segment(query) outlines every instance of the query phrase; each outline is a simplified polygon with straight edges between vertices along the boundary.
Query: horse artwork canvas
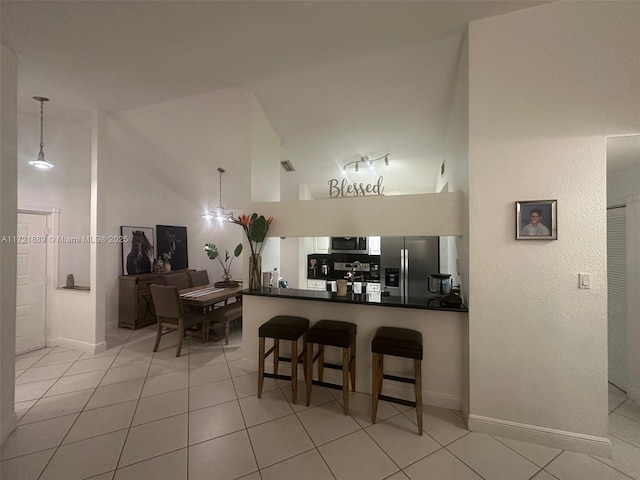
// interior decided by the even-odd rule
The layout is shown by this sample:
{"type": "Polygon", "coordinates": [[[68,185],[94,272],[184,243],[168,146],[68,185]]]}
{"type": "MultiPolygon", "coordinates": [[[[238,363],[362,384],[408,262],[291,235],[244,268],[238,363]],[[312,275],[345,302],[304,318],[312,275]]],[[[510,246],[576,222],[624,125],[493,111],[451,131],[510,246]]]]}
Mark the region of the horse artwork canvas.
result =
{"type": "Polygon", "coordinates": [[[169,262],[171,270],[178,270],[188,268],[187,233],[187,227],[177,226],[156,225],[156,244],[158,257],[162,257],[165,264],[169,262]]]}
{"type": "Polygon", "coordinates": [[[122,265],[123,275],[134,275],[146,273],[151,273],[154,261],[153,228],[147,227],[141,227],[121,226],[121,234],[123,239],[122,246],[122,265]]]}

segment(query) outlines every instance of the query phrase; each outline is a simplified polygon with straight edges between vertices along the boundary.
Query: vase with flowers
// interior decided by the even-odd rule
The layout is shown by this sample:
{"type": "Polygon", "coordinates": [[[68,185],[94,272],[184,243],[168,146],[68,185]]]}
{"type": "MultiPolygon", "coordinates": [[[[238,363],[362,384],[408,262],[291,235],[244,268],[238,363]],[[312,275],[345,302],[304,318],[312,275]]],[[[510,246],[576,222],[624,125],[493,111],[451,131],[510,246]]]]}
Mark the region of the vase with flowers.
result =
{"type": "Polygon", "coordinates": [[[231,256],[228,250],[225,250],[224,261],[223,261],[216,245],[211,243],[206,243],[204,249],[209,258],[213,260],[217,259],[220,263],[223,269],[224,273],[222,277],[223,281],[214,283],[214,286],[219,287],[226,287],[226,288],[238,286],[239,282],[232,280],[230,270],[233,259],[238,257],[241,253],[243,249],[242,243],[239,243],[235,248],[233,252],[233,256],[231,256]]]}
{"type": "Polygon", "coordinates": [[[236,217],[231,217],[230,221],[242,227],[248,239],[251,251],[249,277],[249,290],[259,290],[261,287],[261,255],[266,237],[269,227],[273,220],[272,216],[266,217],[254,213],[250,215],[243,214],[236,217]]]}

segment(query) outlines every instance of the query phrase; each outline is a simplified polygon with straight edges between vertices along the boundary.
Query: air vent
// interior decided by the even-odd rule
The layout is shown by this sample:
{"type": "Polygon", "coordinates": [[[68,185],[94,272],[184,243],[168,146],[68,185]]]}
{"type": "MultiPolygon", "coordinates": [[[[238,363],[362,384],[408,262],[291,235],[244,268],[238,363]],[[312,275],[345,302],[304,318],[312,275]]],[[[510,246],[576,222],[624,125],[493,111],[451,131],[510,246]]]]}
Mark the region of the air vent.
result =
{"type": "Polygon", "coordinates": [[[286,160],[284,161],[282,161],[281,164],[284,170],[288,172],[291,172],[295,170],[293,166],[290,161],[286,160]]]}

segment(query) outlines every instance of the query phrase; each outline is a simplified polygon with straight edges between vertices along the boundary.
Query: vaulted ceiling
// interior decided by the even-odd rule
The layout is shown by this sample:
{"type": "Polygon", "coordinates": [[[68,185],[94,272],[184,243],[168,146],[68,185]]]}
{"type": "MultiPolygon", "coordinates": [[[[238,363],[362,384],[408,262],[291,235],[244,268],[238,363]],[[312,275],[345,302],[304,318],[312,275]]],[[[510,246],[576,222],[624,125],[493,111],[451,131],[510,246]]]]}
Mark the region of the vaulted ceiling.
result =
{"type": "Polygon", "coordinates": [[[374,156],[389,153],[390,167],[382,172],[392,185],[402,185],[402,194],[431,190],[442,158],[442,144],[462,40],[468,22],[546,3],[542,1],[311,1],[282,2],[260,1],[1,1],[1,41],[17,53],[19,64],[19,108],[27,112],[38,108],[31,96],[44,95],[56,99],[48,108],[50,112],[96,109],[114,112],[231,87],[241,87],[253,93],[282,142],[282,157],[292,162],[296,170],[290,177],[295,183],[306,183],[317,198],[326,196],[326,179],[339,175],[339,166],[365,155],[374,156]]]}

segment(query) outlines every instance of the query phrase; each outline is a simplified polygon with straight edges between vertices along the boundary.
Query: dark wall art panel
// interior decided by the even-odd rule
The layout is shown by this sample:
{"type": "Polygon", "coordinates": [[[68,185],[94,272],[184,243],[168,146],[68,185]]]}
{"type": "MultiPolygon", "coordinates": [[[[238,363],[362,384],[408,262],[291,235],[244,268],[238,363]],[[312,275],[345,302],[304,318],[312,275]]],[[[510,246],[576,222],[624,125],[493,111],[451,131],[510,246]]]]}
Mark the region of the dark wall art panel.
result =
{"type": "Polygon", "coordinates": [[[156,225],[156,245],[158,258],[165,263],[169,262],[172,270],[188,269],[187,234],[187,227],[176,226],[156,225]]]}

